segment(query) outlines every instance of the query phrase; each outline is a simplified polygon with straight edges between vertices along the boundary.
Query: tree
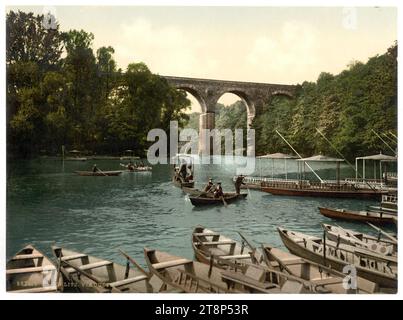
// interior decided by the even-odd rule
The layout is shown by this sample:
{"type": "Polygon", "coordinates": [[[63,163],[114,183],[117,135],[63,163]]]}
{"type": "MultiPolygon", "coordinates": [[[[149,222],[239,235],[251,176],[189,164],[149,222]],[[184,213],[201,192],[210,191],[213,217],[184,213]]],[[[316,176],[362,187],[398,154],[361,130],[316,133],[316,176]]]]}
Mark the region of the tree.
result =
{"type": "Polygon", "coordinates": [[[21,11],[16,12],[11,11],[7,14],[6,21],[6,58],[7,64],[19,62],[36,62],[41,70],[46,70],[53,69],[58,65],[63,49],[61,33],[59,31],[59,25],[57,24],[47,29],[43,27],[44,16],[40,15],[34,16],[34,13],[25,13],[21,11]]]}

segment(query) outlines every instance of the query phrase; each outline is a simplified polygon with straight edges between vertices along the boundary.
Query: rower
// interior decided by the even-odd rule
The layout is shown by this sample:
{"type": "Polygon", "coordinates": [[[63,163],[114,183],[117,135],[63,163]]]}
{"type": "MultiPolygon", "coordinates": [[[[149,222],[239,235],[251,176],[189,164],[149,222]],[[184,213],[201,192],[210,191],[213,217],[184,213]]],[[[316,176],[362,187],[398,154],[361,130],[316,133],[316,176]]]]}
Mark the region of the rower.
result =
{"type": "Polygon", "coordinates": [[[209,178],[209,180],[207,184],[203,190],[205,192],[212,192],[214,190],[214,186],[212,178],[209,178]]]}
{"type": "Polygon", "coordinates": [[[181,164],[179,171],[179,174],[183,181],[187,180],[186,179],[187,173],[186,163],[183,161],[181,164]]]}
{"type": "Polygon", "coordinates": [[[193,179],[193,173],[192,166],[190,163],[188,166],[188,172],[187,181],[192,181],[193,179]]]}
{"type": "Polygon", "coordinates": [[[96,164],[94,164],[92,170],[93,173],[95,173],[100,170],[98,169],[96,164]]]}
{"type": "Polygon", "coordinates": [[[239,194],[240,194],[240,191],[241,185],[245,185],[244,180],[245,177],[242,175],[241,175],[237,177],[234,184],[235,184],[236,193],[239,194]]]}
{"type": "Polygon", "coordinates": [[[218,182],[217,186],[214,192],[214,197],[216,198],[220,198],[224,196],[223,190],[221,186],[221,182],[218,182]]]}
{"type": "Polygon", "coordinates": [[[127,169],[130,171],[134,171],[135,168],[133,163],[131,160],[127,166],[127,169]]]}

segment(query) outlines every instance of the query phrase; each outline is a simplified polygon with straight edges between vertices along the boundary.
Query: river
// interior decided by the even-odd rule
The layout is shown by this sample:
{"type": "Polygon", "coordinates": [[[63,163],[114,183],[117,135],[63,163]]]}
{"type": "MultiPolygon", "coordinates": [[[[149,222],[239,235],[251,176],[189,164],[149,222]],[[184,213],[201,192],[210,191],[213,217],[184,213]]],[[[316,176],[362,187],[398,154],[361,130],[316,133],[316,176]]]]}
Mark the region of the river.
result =
{"type": "MultiPolygon", "coordinates": [[[[11,257],[24,245],[31,243],[47,254],[51,255],[50,246],[56,244],[93,255],[123,263],[124,259],[119,255],[118,248],[123,249],[144,265],[143,247],[155,248],[188,258],[193,258],[191,239],[192,228],[199,224],[238,239],[236,231],[241,231],[257,245],[265,243],[284,248],[276,230],[279,225],[294,230],[317,235],[322,235],[321,223],[331,222],[361,231],[371,233],[371,228],[363,224],[357,224],[335,221],[319,215],[318,206],[339,207],[362,210],[367,206],[377,204],[371,201],[275,196],[255,190],[242,190],[249,193],[247,199],[224,207],[194,208],[184,193],[171,183],[172,166],[164,165],[154,165],[152,173],[124,173],[117,177],[82,177],[74,174],[74,170],[90,170],[94,161],[81,162],[46,159],[9,162],[7,169],[7,258],[11,257]]],[[[224,191],[233,191],[232,178],[237,168],[234,164],[195,165],[196,187],[202,187],[209,177],[222,181],[224,191]]],[[[263,160],[256,166],[256,173],[271,176],[272,170],[272,160],[263,160]]],[[[101,170],[120,170],[119,160],[95,161],[101,170]]],[[[330,166],[318,168],[318,173],[326,178],[333,178],[335,170],[330,166]]],[[[281,177],[284,172],[284,161],[274,163],[274,173],[281,177]]],[[[295,176],[296,164],[292,160],[288,162],[289,177],[295,176]]],[[[352,176],[352,171],[347,167],[342,167],[342,176],[352,176]]]]}

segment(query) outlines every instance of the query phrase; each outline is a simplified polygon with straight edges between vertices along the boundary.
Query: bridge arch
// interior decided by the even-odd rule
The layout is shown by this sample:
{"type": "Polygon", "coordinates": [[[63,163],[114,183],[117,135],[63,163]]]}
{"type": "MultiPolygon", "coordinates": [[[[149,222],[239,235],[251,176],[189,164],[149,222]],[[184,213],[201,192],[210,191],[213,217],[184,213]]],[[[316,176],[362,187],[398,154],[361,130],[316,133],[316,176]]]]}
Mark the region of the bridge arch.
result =
{"type": "Polygon", "coordinates": [[[218,96],[217,103],[221,97],[227,93],[230,93],[235,95],[240,98],[243,103],[245,104],[247,113],[247,127],[249,128],[256,114],[255,105],[255,104],[249,95],[245,92],[241,90],[227,90],[219,93],[219,98],[218,96]]]}
{"type": "Polygon", "coordinates": [[[198,102],[200,104],[202,113],[205,113],[207,109],[206,101],[203,98],[197,89],[193,88],[194,87],[183,85],[185,86],[176,86],[177,91],[178,90],[182,90],[192,95],[198,102]]]}

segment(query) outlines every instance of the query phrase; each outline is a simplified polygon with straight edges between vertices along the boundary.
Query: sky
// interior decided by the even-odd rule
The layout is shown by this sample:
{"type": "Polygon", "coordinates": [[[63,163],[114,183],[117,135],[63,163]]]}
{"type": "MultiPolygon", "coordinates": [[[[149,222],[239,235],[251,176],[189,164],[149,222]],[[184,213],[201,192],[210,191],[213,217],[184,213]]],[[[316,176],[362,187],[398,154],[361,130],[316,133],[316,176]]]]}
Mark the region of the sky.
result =
{"type": "MultiPolygon", "coordinates": [[[[188,6],[184,7],[132,6],[69,6],[43,7],[11,6],[7,10],[33,11],[34,13],[55,12],[61,30],[80,29],[93,33],[95,37],[93,45],[94,50],[102,46],[112,46],[115,50],[115,59],[119,67],[125,69],[129,63],[142,61],[155,73],[162,75],[285,84],[297,84],[306,81],[315,81],[321,72],[339,73],[353,61],[367,62],[368,58],[385,52],[397,38],[397,9],[392,7],[361,7],[357,8],[329,7],[202,7],[188,6]]],[[[227,94],[218,101],[229,105],[239,98],[227,94]]],[[[199,111],[201,106],[192,98],[192,111],[199,111]]]]}

